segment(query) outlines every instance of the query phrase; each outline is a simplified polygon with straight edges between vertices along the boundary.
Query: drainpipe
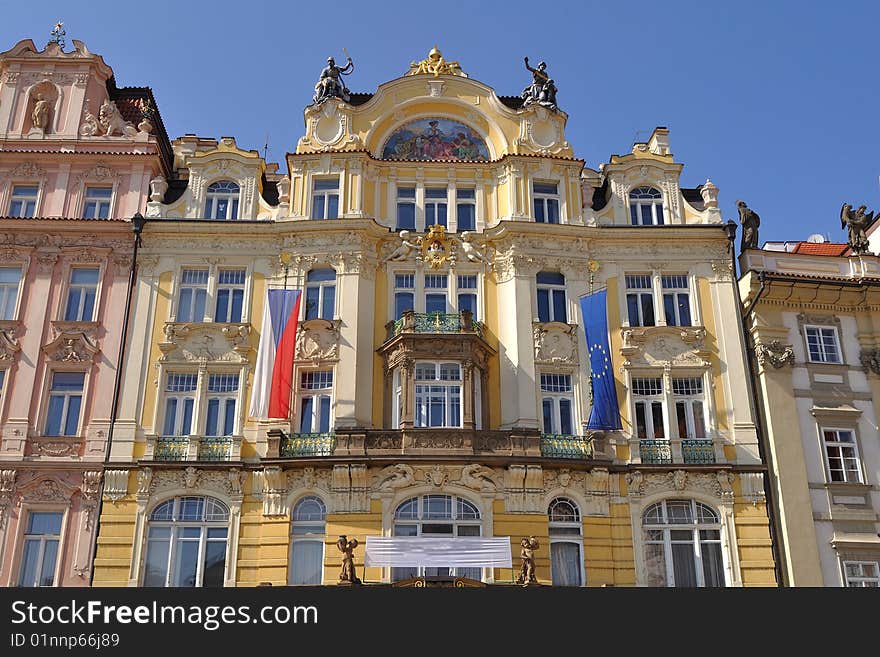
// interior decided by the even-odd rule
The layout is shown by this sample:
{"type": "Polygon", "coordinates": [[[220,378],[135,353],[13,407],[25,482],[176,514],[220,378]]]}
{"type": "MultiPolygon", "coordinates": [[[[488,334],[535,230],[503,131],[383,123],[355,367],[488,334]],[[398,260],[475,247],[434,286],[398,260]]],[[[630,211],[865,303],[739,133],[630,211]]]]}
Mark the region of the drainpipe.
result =
{"type": "Polygon", "coordinates": [[[765,289],[764,272],[759,272],[760,288],[744,314],[737,275],[737,262],[734,243],[738,224],[730,219],[723,227],[728,239],[728,252],[730,253],[732,278],[739,320],[739,328],[745,349],[743,354],[749,375],[747,379],[750,406],[755,422],[759,454],[762,463],[768,467],[767,475],[762,478],[765,495],[765,506],[768,517],[771,545],[774,561],[775,576],[778,588],[784,586],[781,560],[782,556],[778,538],[779,534],[775,510],[775,500],[770,480],[771,476],[765,441],[767,435],[764,428],[763,401],[759,402],[759,388],[756,383],[757,379],[754,367],[754,346],[746,324],[746,318],[752,310],[765,289]]]}
{"type": "MultiPolygon", "coordinates": [[[[131,303],[135,282],[138,249],[141,244],[141,236],[146,220],[138,211],[131,219],[133,236],[134,236],[132,261],[130,266],[129,277],[117,362],[117,369],[111,405],[111,411],[110,422],[106,442],[104,465],[105,471],[109,463],[113,434],[118,412],[118,402],[120,393],[126,342],[130,317],[131,303]]],[[[89,587],[93,586],[94,570],[94,559],[97,553],[97,540],[99,535],[101,514],[103,505],[103,484],[98,499],[89,581],[89,587]]]]}

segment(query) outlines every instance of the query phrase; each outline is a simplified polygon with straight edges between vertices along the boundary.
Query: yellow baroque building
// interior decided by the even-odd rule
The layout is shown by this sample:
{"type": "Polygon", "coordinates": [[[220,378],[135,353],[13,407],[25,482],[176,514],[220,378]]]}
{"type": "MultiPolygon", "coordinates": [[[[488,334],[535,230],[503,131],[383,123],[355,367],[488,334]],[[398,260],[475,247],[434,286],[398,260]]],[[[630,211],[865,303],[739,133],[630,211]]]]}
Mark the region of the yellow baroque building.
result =
{"type": "Polygon", "coordinates": [[[683,189],[665,127],[593,171],[575,156],[565,136],[566,114],[554,104],[501,95],[444,60],[443,67],[417,66],[369,94],[341,93],[305,108],[305,131],[282,170],[226,137],[218,140],[187,136],[174,140],[174,172],[154,179],[139,253],[120,403],[106,475],[93,582],[101,586],[228,586],[338,584],[342,555],[336,545],[340,535],[356,539],[354,570],[367,585],[443,575],[501,585],[516,582],[522,537],[536,537],[535,572],[540,584],[579,586],[717,586],[776,585],[762,463],[749,396],[729,243],[713,183],[683,189]],[[269,290],[300,290],[289,418],[271,419],[250,415],[266,299],[269,290]],[[367,537],[510,537],[512,567],[364,566],[367,537]],[[587,428],[602,374],[612,377],[617,429],[587,428]],[[587,343],[580,298],[604,291],[608,321],[587,343]],[[591,353],[607,341],[605,370],[591,371],[591,353]]]}

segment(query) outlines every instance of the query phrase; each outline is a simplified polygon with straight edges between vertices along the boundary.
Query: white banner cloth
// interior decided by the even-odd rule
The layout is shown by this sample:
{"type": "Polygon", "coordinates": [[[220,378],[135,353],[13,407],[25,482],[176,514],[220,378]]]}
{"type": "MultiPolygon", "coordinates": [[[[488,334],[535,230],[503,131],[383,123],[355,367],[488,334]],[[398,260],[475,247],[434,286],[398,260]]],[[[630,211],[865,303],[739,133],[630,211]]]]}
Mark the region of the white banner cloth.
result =
{"type": "Polygon", "coordinates": [[[512,567],[511,546],[510,537],[494,537],[488,538],[474,537],[388,537],[367,536],[365,551],[365,566],[415,566],[438,567],[512,567]]]}

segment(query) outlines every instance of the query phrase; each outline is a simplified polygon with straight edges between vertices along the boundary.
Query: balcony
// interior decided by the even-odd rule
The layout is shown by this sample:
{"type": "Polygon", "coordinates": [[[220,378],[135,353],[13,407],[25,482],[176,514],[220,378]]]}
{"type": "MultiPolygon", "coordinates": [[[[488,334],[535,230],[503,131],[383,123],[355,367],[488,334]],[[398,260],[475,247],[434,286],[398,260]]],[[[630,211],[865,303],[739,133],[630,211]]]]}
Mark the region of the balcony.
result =
{"type": "Polygon", "coordinates": [[[334,433],[308,433],[284,434],[280,441],[280,456],[284,458],[318,456],[332,456],[336,445],[336,437],[334,433]]]}
{"type": "Polygon", "coordinates": [[[630,441],[634,461],[646,464],[676,464],[699,465],[713,464],[725,461],[721,445],[710,439],[680,439],[674,438],[670,440],[664,439],[649,440],[645,439],[635,439],[630,441]]]}
{"type": "Polygon", "coordinates": [[[684,463],[689,464],[714,464],[716,461],[715,449],[713,441],[709,439],[688,439],[681,442],[682,455],[684,463]]]}
{"type": "Polygon", "coordinates": [[[651,464],[670,464],[673,462],[670,442],[666,440],[639,440],[639,449],[642,463],[651,464]]]}
{"type": "Polygon", "coordinates": [[[147,438],[147,446],[144,456],[144,461],[187,462],[194,461],[203,462],[222,462],[240,460],[241,437],[225,436],[153,436],[147,438]]]}
{"type": "Polygon", "coordinates": [[[389,340],[402,333],[435,334],[450,334],[473,333],[482,338],[484,327],[482,323],[474,320],[471,311],[463,311],[459,313],[417,313],[413,311],[405,311],[400,319],[390,322],[386,326],[389,340]]]}
{"type": "Polygon", "coordinates": [[[575,435],[557,434],[541,434],[541,455],[548,458],[585,459],[593,459],[593,437],[575,435]]]}

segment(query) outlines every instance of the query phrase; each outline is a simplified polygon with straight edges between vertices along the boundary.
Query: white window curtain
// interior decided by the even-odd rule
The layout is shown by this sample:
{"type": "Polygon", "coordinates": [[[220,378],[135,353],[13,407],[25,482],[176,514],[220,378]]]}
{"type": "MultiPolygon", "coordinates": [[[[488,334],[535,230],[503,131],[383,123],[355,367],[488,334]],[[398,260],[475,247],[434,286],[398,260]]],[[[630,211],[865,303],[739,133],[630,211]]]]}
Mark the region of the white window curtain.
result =
{"type": "Polygon", "coordinates": [[[580,550],[578,544],[569,542],[553,542],[550,547],[551,567],[552,585],[557,586],[581,586],[580,575],[580,550]]]}

